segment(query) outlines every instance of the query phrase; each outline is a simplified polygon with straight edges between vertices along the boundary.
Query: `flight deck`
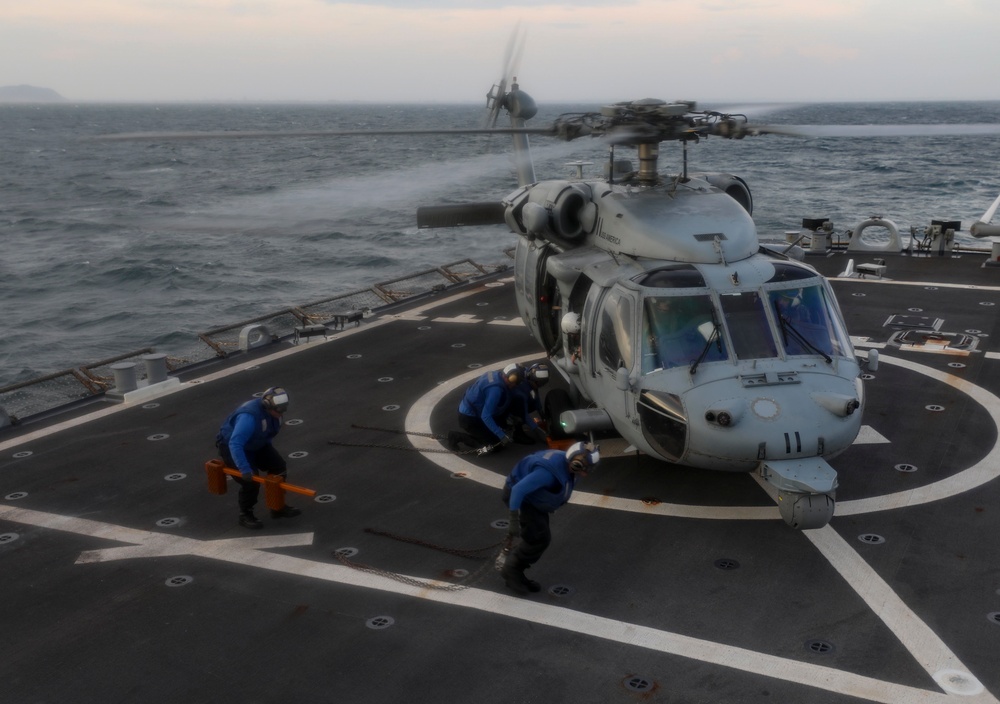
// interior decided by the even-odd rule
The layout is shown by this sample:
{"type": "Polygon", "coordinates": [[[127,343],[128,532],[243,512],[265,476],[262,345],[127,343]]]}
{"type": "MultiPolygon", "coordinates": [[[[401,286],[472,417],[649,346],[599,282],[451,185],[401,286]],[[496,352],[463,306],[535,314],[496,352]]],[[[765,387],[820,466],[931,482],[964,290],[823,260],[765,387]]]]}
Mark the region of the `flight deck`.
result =
{"type": "Polygon", "coordinates": [[[307,340],[285,340],[176,374],[166,393],[123,402],[100,400],[0,431],[0,614],[8,635],[0,646],[5,702],[333,701],[608,702],[997,702],[1000,695],[1000,451],[997,444],[1000,419],[1000,271],[975,254],[885,257],[885,268],[859,278],[837,275],[872,258],[838,253],[805,258],[831,280],[859,358],[877,349],[878,367],[864,372],[862,431],[852,446],[830,462],[839,474],[834,518],[821,529],[798,531],[783,522],[767,484],[755,472],[733,473],[670,465],[645,456],[613,436],[601,437],[602,462],[552,518],[553,544],[528,575],[543,585],[540,593],[524,597],[508,590],[492,565],[507,525],[499,487],[518,458],[543,446],[514,444],[490,456],[450,452],[442,439],[454,427],[461,391],[484,371],[545,358],[515,309],[512,275],[503,271],[375,311],[371,317],[307,340]],[[315,497],[287,495],[302,516],[272,520],[259,503],[263,531],[239,527],[234,484],[223,497],[209,491],[205,463],[215,458],[214,434],[231,409],[272,385],[286,387],[292,402],[275,445],[288,460],[288,482],[315,490],[315,497]]]}

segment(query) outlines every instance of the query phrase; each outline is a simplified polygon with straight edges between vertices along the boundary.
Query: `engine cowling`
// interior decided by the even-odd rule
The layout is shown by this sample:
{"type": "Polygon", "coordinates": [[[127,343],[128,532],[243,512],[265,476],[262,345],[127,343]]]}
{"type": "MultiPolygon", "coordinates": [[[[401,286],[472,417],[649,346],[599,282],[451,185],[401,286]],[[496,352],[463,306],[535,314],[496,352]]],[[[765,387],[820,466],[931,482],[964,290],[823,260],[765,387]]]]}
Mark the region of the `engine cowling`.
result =
{"type": "Polygon", "coordinates": [[[593,212],[596,208],[591,201],[589,187],[584,184],[565,181],[553,181],[527,187],[507,198],[506,221],[513,231],[550,240],[567,247],[575,246],[593,226],[593,212]]]}
{"type": "Polygon", "coordinates": [[[734,175],[726,173],[707,173],[695,175],[696,177],[706,181],[713,186],[717,187],[735,200],[751,215],[753,210],[753,202],[752,195],[748,186],[744,179],[734,175]]]}

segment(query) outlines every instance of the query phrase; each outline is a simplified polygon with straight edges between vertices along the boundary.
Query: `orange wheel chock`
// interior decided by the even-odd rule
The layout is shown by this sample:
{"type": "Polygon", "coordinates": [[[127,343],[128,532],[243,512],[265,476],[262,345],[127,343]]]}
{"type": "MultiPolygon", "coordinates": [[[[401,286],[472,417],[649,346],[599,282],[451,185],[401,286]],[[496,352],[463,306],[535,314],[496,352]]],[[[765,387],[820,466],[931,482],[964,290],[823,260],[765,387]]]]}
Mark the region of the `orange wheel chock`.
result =
{"type": "MultiPolygon", "coordinates": [[[[265,501],[268,508],[274,510],[279,510],[285,507],[284,494],[288,491],[312,497],[316,496],[316,491],[283,482],[282,475],[269,474],[265,477],[253,476],[252,480],[265,486],[265,501]]],[[[225,494],[227,489],[226,473],[239,478],[243,475],[237,470],[225,466],[221,459],[214,459],[206,462],[205,467],[208,480],[208,488],[210,492],[219,495],[225,494]]]]}

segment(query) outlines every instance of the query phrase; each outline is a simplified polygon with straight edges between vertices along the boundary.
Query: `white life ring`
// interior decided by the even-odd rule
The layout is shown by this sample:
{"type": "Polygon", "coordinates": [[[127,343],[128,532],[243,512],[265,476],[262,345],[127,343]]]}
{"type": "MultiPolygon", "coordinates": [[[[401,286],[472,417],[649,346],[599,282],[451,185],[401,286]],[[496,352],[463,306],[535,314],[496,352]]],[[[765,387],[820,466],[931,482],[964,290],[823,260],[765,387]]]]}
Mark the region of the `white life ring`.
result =
{"type": "Polygon", "coordinates": [[[860,223],[855,229],[848,246],[848,251],[859,252],[891,252],[898,253],[902,251],[902,243],[897,226],[893,221],[879,217],[872,217],[860,223]],[[872,226],[883,227],[888,233],[889,237],[888,241],[875,243],[866,242],[862,236],[865,229],[872,226]]]}

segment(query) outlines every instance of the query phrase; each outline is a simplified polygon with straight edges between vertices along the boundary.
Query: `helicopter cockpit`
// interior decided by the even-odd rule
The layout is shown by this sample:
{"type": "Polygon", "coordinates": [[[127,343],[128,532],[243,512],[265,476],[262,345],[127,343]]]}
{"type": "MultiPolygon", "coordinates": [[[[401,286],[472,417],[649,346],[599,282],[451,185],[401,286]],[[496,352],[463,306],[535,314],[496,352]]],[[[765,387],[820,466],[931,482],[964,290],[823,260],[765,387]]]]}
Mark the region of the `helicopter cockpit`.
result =
{"type": "Polygon", "coordinates": [[[799,356],[821,356],[829,363],[835,357],[851,356],[853,352],[832,298],[811,270],[775,262],[773,277],[755,290],[717,290],[714,298],[700,272],[692,265],[673,266],[646,274],[638,282],[642,291],[642,328],[641,375],[683,367],[694,373],[701,365],[719,362],[785,358],[799,356]]]}

